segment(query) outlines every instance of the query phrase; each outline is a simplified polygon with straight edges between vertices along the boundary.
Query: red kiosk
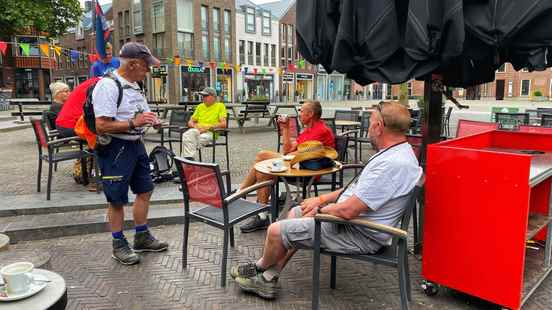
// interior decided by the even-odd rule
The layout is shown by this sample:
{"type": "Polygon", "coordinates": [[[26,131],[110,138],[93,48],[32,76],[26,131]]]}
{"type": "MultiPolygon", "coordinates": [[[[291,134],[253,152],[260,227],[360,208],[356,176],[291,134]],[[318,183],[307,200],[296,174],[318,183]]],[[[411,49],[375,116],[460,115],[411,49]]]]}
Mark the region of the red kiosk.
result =
{"type": "Polygon", "coordinates": [[[545,134],[499,131],[495,130],[429,145],[427,154],[424,238],[423,257],[423,275],[427,280],[492,302],[513,309],[519,309],[552,270],[550,263],[552,227],[551,181],[552,177],[552,136],[545,134]],[[527,240],[544,240],[545,247],[526,248],[527,240]]]}

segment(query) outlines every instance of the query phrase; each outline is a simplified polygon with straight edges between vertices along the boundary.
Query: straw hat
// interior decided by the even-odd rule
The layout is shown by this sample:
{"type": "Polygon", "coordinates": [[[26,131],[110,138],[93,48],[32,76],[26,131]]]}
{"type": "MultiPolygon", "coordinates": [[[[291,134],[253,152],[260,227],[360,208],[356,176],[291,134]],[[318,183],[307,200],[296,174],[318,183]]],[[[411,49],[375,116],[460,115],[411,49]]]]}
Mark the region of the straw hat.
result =
{"type": "Polygon", "coordinates": [[[310,160],[317,159],[322,159],[326,158],[332,160],[337,159],[338,155],[335,149],[325,146],[319,141],[313,140],[309,141],[305,141],[297,146],[297,152],[294,158],[291,160],[290,165],[310,160]]]}

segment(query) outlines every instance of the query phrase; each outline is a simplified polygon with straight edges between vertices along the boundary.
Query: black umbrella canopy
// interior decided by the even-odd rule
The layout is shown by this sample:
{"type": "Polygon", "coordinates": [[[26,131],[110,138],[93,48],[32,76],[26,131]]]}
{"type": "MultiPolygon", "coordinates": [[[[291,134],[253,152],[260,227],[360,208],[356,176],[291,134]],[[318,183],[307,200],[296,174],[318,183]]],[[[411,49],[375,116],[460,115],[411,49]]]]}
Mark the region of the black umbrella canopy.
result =
{"type": "Polygon", "coordinates": [[[362,85],[376,81],[392,83],[400,83],[413,78],[422,78],[431,73],[440,73],[446,85],[460,87],[466,87],[494,80],[494,71],[505,62],[511,62],[516,69],[541,70],[552,65],[552,57],[548,51],[552,43],[552,0],[376,0],[300,0],[297,5],[297,33],[299,50],[309,62],[322,65],[330,72],[334,69],[347,75],[362,85]]]}

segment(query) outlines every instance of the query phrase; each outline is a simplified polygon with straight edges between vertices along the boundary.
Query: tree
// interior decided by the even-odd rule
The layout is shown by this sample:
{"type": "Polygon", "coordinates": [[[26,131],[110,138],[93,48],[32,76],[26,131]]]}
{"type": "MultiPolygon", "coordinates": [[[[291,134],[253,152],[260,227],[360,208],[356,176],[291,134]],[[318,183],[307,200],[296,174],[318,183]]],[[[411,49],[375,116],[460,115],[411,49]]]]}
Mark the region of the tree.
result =
{"type": "Polygon", "coordinates": [[[83,14],[78,0],[0,0],[0,37],[5,37],[20,33],[28,32],[30,30],[34,30],[45,33],[50,37],[55,37],[63,35],[69,27],[75,26],[83,14]]]}
{"type": "Polygon", "coordinates": [[[408,83],[406,82],[400,84],[400,88],[399,101],[402,105],[409,106],[408,99],[408,83]]]}

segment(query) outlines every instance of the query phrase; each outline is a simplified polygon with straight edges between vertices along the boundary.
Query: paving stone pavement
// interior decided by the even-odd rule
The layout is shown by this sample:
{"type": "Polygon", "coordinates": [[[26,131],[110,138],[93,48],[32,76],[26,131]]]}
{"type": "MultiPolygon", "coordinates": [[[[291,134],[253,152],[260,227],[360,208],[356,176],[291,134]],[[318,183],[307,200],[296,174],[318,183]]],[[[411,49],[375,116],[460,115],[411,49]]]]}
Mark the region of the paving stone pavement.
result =
{"type": "MultiPolygon", "coordinates": [[[[309,309],[311,304],[311,276],[312,256],[310,251],[299,251],[284,271],[280,280],[281,288],[278,298],[274,301],[267,301],[242,292],[227,274],[227,288],[219,287],[222,231],[200,223],[191,223],[188,268],[182,271],[181,260],[182,225],[160,226],[151,230],[160,239],[169,241],[169,252],[142,254],[142,262],[134,266],[122,266],[111,258],[111,242],[109,233],[104,233],[20,243],[10,246],[9,251],[22,252],[30,250],[49,251],[51,255],[49,269],[59,273],[66,279],[68,291],[68,309],[294,309],[309,309]]],[[[394,269],[357,261],[338,259],[337,290],[329,289],[329,257],[323,257],[321,279],[321,304],[323,309],[399,309],[399,293],[397,275],[394,269]]],[[[465,295],[444,289],[435,297],[426,297],[419,287],[421,263],[416,256],[409,255],[413,298],[410,309],[500,309],[495,306],[465,295]]],[[[261,255],[265,232],[241,234],[236,230],[236,247],[229,250],[229,265],[254,260],[261,255]]],[[[523,308],[532,310],[549,309],[552,302],[552,280],[547,279],[523,308]]],[[[131,242],[133,233],[127,231],[127,237],[131,242]]]]}

